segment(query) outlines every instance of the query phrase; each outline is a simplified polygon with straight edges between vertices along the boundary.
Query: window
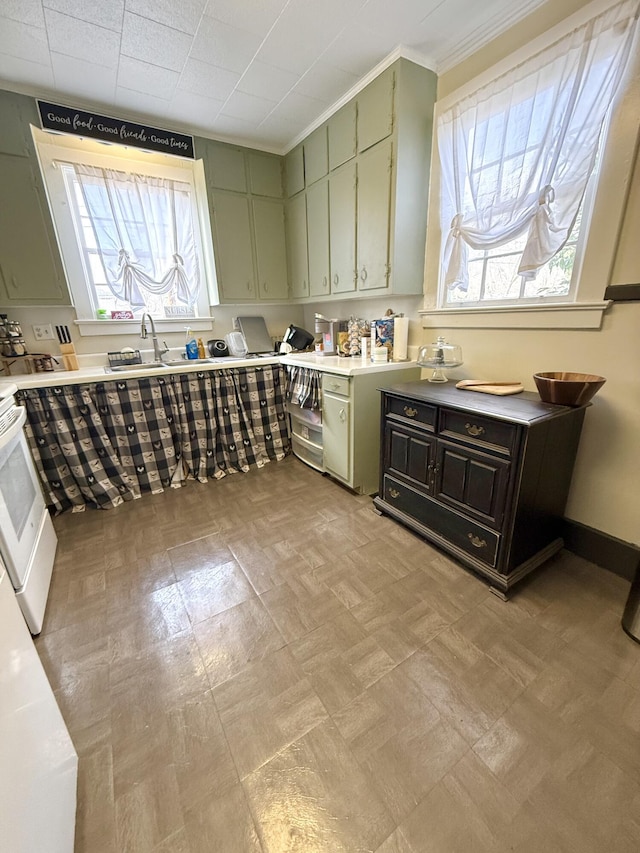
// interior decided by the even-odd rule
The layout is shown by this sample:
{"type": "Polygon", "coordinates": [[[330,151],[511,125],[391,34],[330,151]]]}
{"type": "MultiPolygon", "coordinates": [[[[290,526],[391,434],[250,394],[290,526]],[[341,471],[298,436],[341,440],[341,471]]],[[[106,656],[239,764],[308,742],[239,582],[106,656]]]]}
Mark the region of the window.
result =
{"type": "Polygon", "coordinates": [[[588,231],[591,205],[589,181],[596,185],[595,166],[605,121],[627,64],[636,30],[637,0],[625,0],[589,20],[521,63],[440,111],[437,130],[441,175],[440,213],[442,240],[439,304],[441,308],[477,307],[567,302],[575,301],[581,246],[588,231]]]}
{"type": "Polygon", "coordinates": [[[203,239],[201,221],[204,213],[198,197],[198,164],[191,161],[70,138],[60,144],[61,137],[34,131],[62,254],[79,320],[95,319],[99,308],[111,312],[131,311],[136,319],[146,312],[158,319],[169,321],[209,317],[209,296],[207,272],[213,268],[210,258],[210,239],[203,239]]]}

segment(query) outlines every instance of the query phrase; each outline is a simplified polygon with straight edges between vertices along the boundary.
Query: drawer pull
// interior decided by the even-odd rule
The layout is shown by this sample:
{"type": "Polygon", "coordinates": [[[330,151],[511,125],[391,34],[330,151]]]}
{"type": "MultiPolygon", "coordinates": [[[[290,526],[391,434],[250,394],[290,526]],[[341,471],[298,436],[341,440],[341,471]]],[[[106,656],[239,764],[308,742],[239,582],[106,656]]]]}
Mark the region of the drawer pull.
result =
{"type": "Polygon", "coordinates": [[[408,416],[406,417],[414,418],[417,414],[418,413],[417,409],[411,407],[405,406],[404,409],[404,413],[408,416]]]}
{"type": "Polygon", "coordinates": [[[464,425],[469,435],[476,437],[482,435],[485,431],[484,427],[473,425],[468,423],[464,425]]]}
{"type": "Polygon", "coordinates": [[[400,496],[400,492],[393,488],[389,488],[389,494],[391,498],[395,499],[399,497],[400,496]]]}
{"type": "Polygon", "coordinates": [[[482,539],[475,535],[469,532],[468,537],[472,545],[477,548],[486,548],[487,544],[486,540],[482,539]]]}

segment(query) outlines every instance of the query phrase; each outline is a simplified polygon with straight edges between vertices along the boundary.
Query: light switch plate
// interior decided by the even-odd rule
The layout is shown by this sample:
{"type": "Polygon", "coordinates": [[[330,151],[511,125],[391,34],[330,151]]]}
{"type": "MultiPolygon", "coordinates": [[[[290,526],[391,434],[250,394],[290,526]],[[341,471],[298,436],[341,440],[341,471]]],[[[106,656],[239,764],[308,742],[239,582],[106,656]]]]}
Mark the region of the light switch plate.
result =
{"type": "Polygon", "coordinates": [[[39,325],[33,325],[32,327],[34,336],[36,340],[53,340],[54,338],[53,332],[51,324],[41,324],[39,325]]]}

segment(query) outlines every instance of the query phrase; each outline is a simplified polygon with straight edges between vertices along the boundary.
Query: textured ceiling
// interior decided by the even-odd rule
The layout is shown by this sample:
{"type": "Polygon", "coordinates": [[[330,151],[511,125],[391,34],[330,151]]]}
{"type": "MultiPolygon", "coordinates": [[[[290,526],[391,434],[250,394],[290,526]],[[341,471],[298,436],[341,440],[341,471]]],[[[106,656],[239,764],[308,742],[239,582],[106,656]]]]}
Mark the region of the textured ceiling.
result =
{"type": "Polygon", "coordinates": [[[88,107],[108,115],[140,119],[160,126],[237,142],[282,153],[360,85],[363,78],[393,55],[404,55],[441,73],[542,4],[543,0],[291,0],[0,0],[0,87],[75,106],[88,107]]]}

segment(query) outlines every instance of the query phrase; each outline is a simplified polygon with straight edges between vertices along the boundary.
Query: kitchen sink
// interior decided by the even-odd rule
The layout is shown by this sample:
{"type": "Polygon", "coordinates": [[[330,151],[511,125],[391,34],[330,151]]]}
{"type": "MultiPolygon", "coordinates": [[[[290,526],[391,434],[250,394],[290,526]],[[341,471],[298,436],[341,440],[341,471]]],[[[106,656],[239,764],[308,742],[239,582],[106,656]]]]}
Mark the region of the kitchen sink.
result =
{"type": "Polygon", "coordinates": [[[165,363],[149,362],[144,362],[142,363],[104,367],[105,373],[120,372],[127,372],[137,370],[148,370],[161,369],[165,367],[165,363]]]}
{"type": "Polygon", "coordinates": [[[162,362],[167,366],[187,366],[195,364],[204,364],[213,362],[211,358],[204,358],[190,359],[181,358],[177,359],[166,359],[162,362]]]}

